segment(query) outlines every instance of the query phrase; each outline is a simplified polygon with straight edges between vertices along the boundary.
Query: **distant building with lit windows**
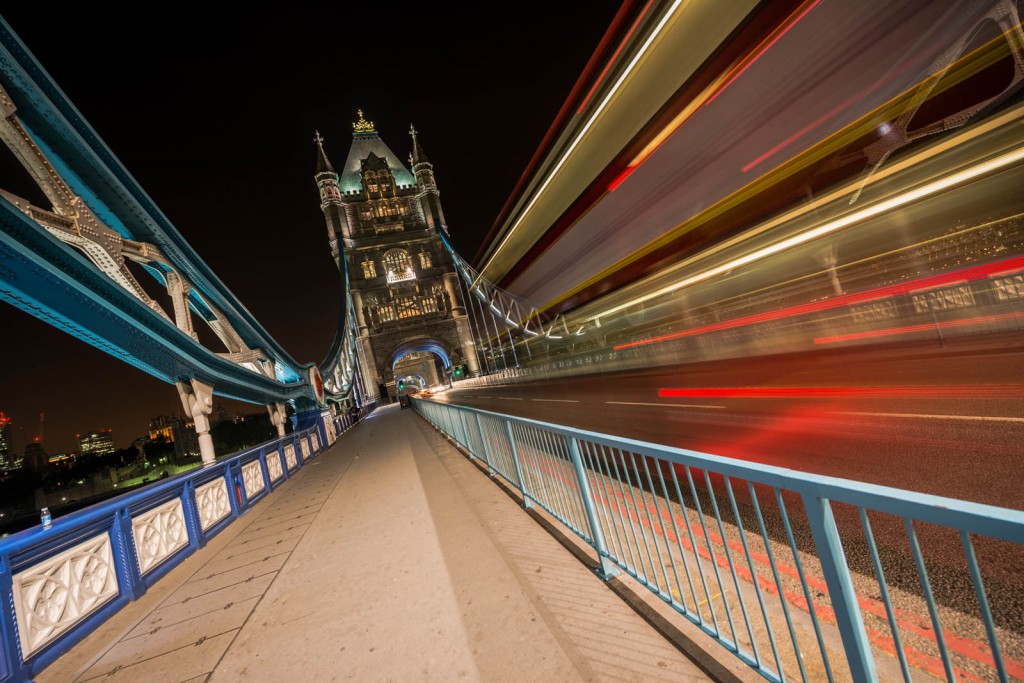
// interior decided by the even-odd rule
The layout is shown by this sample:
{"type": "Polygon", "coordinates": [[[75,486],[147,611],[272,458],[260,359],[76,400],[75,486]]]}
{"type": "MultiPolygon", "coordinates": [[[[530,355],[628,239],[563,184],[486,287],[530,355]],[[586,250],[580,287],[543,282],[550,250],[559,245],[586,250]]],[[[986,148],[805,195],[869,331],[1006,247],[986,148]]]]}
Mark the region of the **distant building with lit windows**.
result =
{"type": "Polygon", "coordinates": [[[175,451],[175,460],[181,460],[186,457],[199,456],[200,452],[197,434],[192,420],[187,420],[174,416],[158,416],[151,419],[150,423],[149,436],[151,440],[162,438],[173,443],[175,451]]]}
{"type": "Polygon", "coordinates": [[[7,417],[3,412],[0,412],[0,470],[15,469],[20,463],[20,459],[15,456],[10,434],[10,430],[11,418],[7,417]]]}
{"type": "Polygon", "coordinates": [[[78,435],[78,439],[82,456],[98,456],[113,453],[115,449],[111,430],[100,430],[78,435]]]}

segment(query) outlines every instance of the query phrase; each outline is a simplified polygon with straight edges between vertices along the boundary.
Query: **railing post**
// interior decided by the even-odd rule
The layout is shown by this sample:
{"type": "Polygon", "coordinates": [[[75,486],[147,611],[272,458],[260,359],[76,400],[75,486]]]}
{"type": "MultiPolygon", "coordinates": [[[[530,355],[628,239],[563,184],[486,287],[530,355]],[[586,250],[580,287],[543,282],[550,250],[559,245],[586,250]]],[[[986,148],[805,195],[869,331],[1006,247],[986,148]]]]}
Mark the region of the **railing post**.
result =
{"type": "Polygon", "coordinates": [[[278,459],[281,464],[282,470],[282,483],[289,478],[289,469],[284,454],[284,439],[278,439],[273,446],[274,457],[278,459]]]}
{"type": "MultiPolygon", "coordinates": [[[[16,630],[16,618],[13,601],[3,599],[2,612],[0,619],[0,636],[2,636],[0,647],[4,650],[0,657],[4,657],[0,664],[0,680],[28,680],[27,668],[22,660],[20,646],[17,641],[16,630]]],[[[7,596],[13,593],[13,576],[9,554],[5,554],[0,557],[0,595],[7,596]]]]}
{"type": "Polygon", "coordinates": [[[121,585],[121,592],[133,601],[142,596],[146,591],[139,568],[139,562],[133,536],[131,512],[126,508],[121,508],[116,512],[112,530],[114,536],[112,546],[119,581],[121,585]]]}
{"type": "Polygon", "coordinates": [[[182,501],[183,509],[189,536],[190,545],[192,549],[190,552],[203,548],[206,544],[206,539],[202,531],[195,491],[195,485],[194,480],[190,478],[185,483],[182,494],[182,501]]]}
{"type": "Polygon", "coordinates": [[[465,412],[459,409],[456,413],[457,419],[457,426],[458,434],[456,438],[456,442],[465,447],[471,458],[475,457],[471,450],[465,418],[465,412]]]}
{"type": "Polygon", "coordinates": [[[455,409],[447,406],[444,408],[443,417],[445,426],[445,430],[449,438],[454,441],[458,439],[457,438],[454,428],[454,419],[455,409]]]}
{"type": "Polygon", "coordinates": [[[495,471],[491,465],[489,447],[483,430],[481,418],[479,413],[475,413],[476,423],[482,446],[483,456],[485,463],[488,467],[489,475],[493,477],[495,473],[495,471]]]}
{"type": "Polygon", "coordinates": [[[528,496],[525,485],[525,479],[523,475],[510,420],[505,420],[505,426],[517,479],[517,484],[521,492],[523,500],[522,504],[524,509],[528,509],[534,506],[528,496]]]}
{"type": "Polygon", "coordinates": [[[802,499],[813,536],[832,605],[853,680],[860,681],[877,680],[877,673],[846,559],[829,500],[825,498],[803,494],[802,499]]]}
{"type": "Polygon", "coordinates": [[[570,437],[569,439],[571,454],[577,477],[583,502],[591,529],[595,548],[600,564],[598,575],[607,580],[618,574],[618,570],[610,560],[608,551],[598,521],[588,479],[584,469],[577,439],[570,437]]]}

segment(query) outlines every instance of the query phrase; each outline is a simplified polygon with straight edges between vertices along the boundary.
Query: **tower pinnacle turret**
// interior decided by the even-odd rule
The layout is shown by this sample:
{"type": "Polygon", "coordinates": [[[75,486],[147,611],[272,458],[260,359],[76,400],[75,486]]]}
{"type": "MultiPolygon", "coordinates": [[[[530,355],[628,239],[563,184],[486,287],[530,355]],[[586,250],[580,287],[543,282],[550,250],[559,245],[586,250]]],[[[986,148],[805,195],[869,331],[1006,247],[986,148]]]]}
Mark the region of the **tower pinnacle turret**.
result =
{"type": "Polygon", "coordinates": [[[412,146],[411,163],[412,163],[414,172],[417,164],[424,163],[429,163],[429,161],[421,147],[418,140],[418,132],[411,123],[409,129],[413,144],[412,146]]]}
{"type": "Polygon", "coordinates": [[[416,178],[420,201],[428,224],[449,234],[440,202],[432,165],[427,158],[419,142],[418,133],[414,126],[410,124],[409,132],[412,138],[412,151],[410,157],[413,173],[416,178]]]}
{"type": "Polygon", "coordinates": [[[348,222],[345,207],[339,187],[339,176],[335,171],[323,148],[324,139],[317,130],[314,137],[317,148],[316,172],[314,177],[318,187],[321,201],[320,205],[327,223],[328,234],[332,255],[337,265],[341,268],[340,244],[338,239],[348,235],[348,222]]]}
{"type": "Polygon", "coordinates": [[[316,168],[316,173],[318,174],[326,172],[330,173],[334,173],[335,171],[331,163],[324,152],[323,147],[324,138],[320,135],[319,131],[315,131],[314,141],[318,147],[318,154],[316,168]]]}

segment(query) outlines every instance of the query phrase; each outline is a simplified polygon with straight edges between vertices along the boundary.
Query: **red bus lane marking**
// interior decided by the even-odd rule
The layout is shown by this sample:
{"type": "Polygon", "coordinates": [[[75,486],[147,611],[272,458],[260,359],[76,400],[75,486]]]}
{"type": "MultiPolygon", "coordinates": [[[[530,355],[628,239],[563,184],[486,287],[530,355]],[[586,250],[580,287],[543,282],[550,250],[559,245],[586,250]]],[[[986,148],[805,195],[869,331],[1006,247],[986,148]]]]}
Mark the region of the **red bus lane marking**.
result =
{"type": "MultiPolygon", "coordinates": [[[[657,506],[643,505],[644,510],[659,520],[656,529],[632,511],[623,494],[612,487],[613,497],[625,501],[625,507],[607,498],[602,491],[592,493],[608,508],[627,515],[633,522],[698,555],[724,569],[729,569],[728,559],[716,553],[713,558],[707,550],[699,547],[695,549],[687,539],[681,539],[664,525],[665,520],[673,521],[698,537],[704,534],[704,530],[695,528],[688,520],[677,517],[657,506]]],[[[950,651],[994,669],[995,663],[988,645],[943,629],[943,634],[950,651]]],[[[937,639],[929,621],[900,609],[893,604],[892,608],[899,630],[910,632],[937,645],[937,639]]],[[[914,662],[916,667],[941,677],[945,677],[945,667],[940,659],[918,651],[904,643],[904,652],[909,662],[914,662]]],[[[865,622],[865,629],[871,643],[891,655],[897,655],[893,638],[871,628],[865,622]]],[[[889,623],[884,602],[858,595],[857,602],[864,611],[889,623]]],[[[745,552],[740,542],[722,538],[708,530],[706,537],[714,543],[739,553],[745,552]]],[[[1003,659],[1007,674],[1024,680],[1024,663],[1008,658],[1004,652],[1003,659]]],[[[831,624],[836,625],[834,612],[830,607],[814,602],[814,613],[831,624]]],[[[804,596],[782,589],[787,601],[805,611],[810,612],[804,596]]],[[[780,591],[773,580],[756,573],[758,586],[777,597],[780,591]]],[[[828,595],[827,583],[805,573],[804,578],[809,588],[828,595]]],[[[541,468],[550,476],[558,479],[577,495],[580,491],[574,480],[568,482],[560,472],[551,472],[550,466],[541,468]]],[[[796,568],[777,561],[775,565],[779,572],[797,580],[801,578],[796,568]]],[[[732,565],[738,576],[753,584],[754,576],[749,569],[737,563],[732,565]]],[[[750,555],[753,560],[770,568],[771,564],[767,555],[750,549],[750,555]]],[[[956,668],[957,676],[964,680],[977,681],[983,680],[956,668]]]]}
{"type": "MultiPolygon", "coordinates": [[[[994,669],[994,661],[988,652],[980,648],[976,641],[960,637],[943,630],[949,649],[994,669]]],[[[945,675],[944,665],[940,659],[921,652],[904,643],[904,652],[907,660],[917,668],[940,677],[945,675]]],[[[706,549],[699,547],[695,550],[688,540],[679,538],[662,524],[660,531],[665,539],[678,544],[725,569],[731,568],[727,558],[716,553],[713,558],[706,549]]],[[[908,614],[894,607],[898,627],[912,632],[934,643],[938,643],[932,630],[903,620],[920,621],[917,617],[908,614]]],[[[873,645],[893,656],[897,655],[894,638],[869,627],[865,622],[865,631],[873,645]]],[[[857,596],[858,603],[866,611],[887,621],[884,605],[872,599],[857,596]]],[[[628,515],[631,520],[656,533],[647,522],[629,509],[624,509],[615,502],[604,501],[607,506],[628,515]]],[[[814,612],[820,618],[834,625],[838,622],[831,607],[814,602],[814,612]]],[[[782,589],[784,597],[791,604],[809,613],[807,602],[803,595],[782,589]]],[[[756,574],[757,581],[762,590],[776,596],[780,595],[773,579],[756,574]]],[[[754,576],[748,568],[739,563],[732,565],[737,575],[749,583],[753,583],[754,576]]],[[[1024,673],[1024,666],[1003,656],[1007,671],[1015,676],[1024,673]]],[[[805,575],[807,587],[828,594],[827,586],[824,582],[805,575]]],[[[797,570],[777,561],[776,568],[793,578],[800,579],[797,570]]],[[[962,680],[979,681],[984,680],[954,667],[954,671],[962,680]]],[[[770,566],[767,555],[751,551],[751,557],[758,562],[770,566]]],[[[741,543],[727,540],[729,548],[739,553],[744,551],[741,543]]],[[[716,534],[708,532],[707,537],[715,544],[724,545],[721,538],[716,534]]],[[[676,518],[677,524],[681,522],[700,536],[704,530],[695,530],[689,523],[676,518]]]]}

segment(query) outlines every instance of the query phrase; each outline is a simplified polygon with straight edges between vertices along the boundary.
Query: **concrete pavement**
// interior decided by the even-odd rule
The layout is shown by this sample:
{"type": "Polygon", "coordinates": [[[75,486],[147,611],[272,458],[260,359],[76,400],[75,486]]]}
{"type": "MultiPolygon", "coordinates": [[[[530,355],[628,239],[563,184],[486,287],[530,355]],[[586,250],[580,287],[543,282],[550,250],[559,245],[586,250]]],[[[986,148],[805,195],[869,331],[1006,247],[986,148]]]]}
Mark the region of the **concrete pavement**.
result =
{"type": "Polygon", "coordinates": [[[674,645],[650,624],[659,622],[658,607],[614,580],[607,584],[592,573],[585,551],[546,529],[544,517],[524,511],[511,496],[414,413],[391,406],[367,418],[275,492],[39,675],[37,683],[95,680],[158,681],[487,681],[664,681],[758,678],[727,663],[723,666],[701,654],[703,649],[681,635],[674,645]],[[703,669],[680,650],[689,648],[703,669]]]}

